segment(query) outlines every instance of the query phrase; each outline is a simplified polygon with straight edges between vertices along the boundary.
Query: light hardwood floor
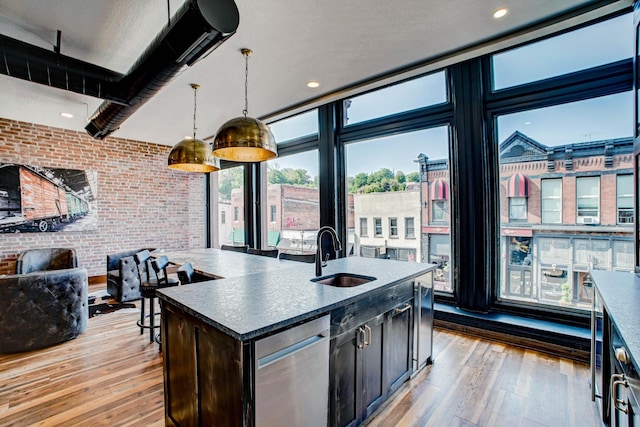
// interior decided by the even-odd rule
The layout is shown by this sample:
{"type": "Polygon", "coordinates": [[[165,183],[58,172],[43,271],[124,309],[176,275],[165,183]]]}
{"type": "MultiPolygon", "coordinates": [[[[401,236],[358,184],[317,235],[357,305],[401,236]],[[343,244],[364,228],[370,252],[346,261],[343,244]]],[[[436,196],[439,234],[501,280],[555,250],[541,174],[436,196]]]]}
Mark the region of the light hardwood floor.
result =
{"type": "MultiPolygon", "coordinates": [[[[389,403],[381,408],[368,422],[368,426],[573,426],[580,427],[597,426],[597,410],[590,400],[588,365],[469,336],[437,328],[434,335],[435,363],[425,369],[400,389],[389,403]]],[[[18,354],[0,355],[0,426],[164,426],[162,358],[157,345],[149,342],[147,334],[141,336],[135,324],[139,314],[134,310],[126,310],[91,318],[86,332],[76,339],[47,349],[18,354]]]]}

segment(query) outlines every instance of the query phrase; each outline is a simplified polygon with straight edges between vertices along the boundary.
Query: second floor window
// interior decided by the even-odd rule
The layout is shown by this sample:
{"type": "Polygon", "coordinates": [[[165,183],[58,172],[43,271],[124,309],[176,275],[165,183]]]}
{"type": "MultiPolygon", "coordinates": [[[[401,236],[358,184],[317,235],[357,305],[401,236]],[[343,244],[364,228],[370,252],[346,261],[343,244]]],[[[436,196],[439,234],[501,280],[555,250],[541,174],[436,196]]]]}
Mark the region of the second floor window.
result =
{"type": "Polygon", "coordinates": [[[633,175],[618,175],[617,178],[616,194],[617,202],[617,224],[630,224],[634,222],[634,210],[633,187],[633,175]]]}
{"type": "Polygon", "coordinates": [[[509,200],[509,219],[513,221],[527,221],[527,199],[524,197],[510,197],[509,200]]]}
{"type": "Polygon", "coordinates": [[[577,224],[591,224],[599,222],[599,208],[600,186],[600,177],[582,177],[576,179],[577,214],[577,224]]]}
{"type": "Polygon", "coordinates": [[[405,218],[405,238],[415,238],[414,221],[414,217],[409,217],[411,218],[405,218]]]}
{"type": "Polygon", "coordinates": [[[562,180],[558,178],[559,179],[544,179],[541,183],[541,195],[542,199],[541,214],[541,219],[542,223],[562,223],[562,180]]]}
{"type": "Polygon", "coordinates": [[[374,218],[374,226],[375,230],[374,231],[374,235],[377,237],[382,237],[382,222],[381,218],[374,218]]]}
{"type": "Polygon", "coordinates": [[[360,218],[360,235],[363,236],[367,236],[368,234],[368,229],[367,218],[360,218]]]}
{"type": "Polygon", "coordinates": [[[220,214],[220,220],[221,224],[225,224],[226,220],[226,213],[225,211],[221,211],[220,214]]]}
{"type": "Polygon", "coordinates": [[[234,207],[234,221],[236,221],[236,223],[239,219],[239,209],[238,207],[234,207]]]}
{"type": "Polygon", "coordinates": [[[446,221],[446,200],[432,200],[432,222],[441,222],[446,221]]]}
{"type": "Polygon", "coordinates": [[[276,222],[276,205],[270,205],[270,222],[276,222]]]}
{"type": "Polygon", "coordinates": [[[398,225],[397,218],[390,218],[389,221],[389,233],[390,237],[398,237],[398,225]]]}

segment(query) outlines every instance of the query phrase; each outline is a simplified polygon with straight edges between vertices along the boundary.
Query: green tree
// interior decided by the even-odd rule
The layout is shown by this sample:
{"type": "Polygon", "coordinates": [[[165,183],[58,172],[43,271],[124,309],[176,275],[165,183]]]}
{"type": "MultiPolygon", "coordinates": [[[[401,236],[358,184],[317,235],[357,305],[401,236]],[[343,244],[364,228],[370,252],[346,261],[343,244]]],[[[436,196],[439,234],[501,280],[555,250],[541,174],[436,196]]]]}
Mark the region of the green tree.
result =
{"type": "Polygon", "coordinates": [[[221,200],[230,201],[231,199],[231,193],[232,189],[241,188],[243,187],[243,167],[234,167],[236,168],[225,169],[218,172],[217,171],[218,177],[219,195],[221,200]]]}
{"type": "Polygon", "coordinates": [[[420,176],[418,172],[412,172],[406,175],[406,181],[409,182],[419,182],[419,180],[420,176]]]}
{"type": "Polygon", "coordinates": [[[397,172],[396,173],[395,178],[398,183],[403,184],[406,182],[406,177],[404,173],[405,172],[399,171],[397,172]]]}

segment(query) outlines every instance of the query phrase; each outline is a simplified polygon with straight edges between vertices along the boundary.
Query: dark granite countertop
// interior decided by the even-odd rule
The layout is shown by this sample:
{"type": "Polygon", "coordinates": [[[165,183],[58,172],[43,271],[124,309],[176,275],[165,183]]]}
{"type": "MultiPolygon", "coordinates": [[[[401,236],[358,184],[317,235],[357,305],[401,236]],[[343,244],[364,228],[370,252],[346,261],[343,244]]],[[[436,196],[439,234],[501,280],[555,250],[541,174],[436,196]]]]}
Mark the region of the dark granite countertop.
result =
{"type": "Polygon", "coordinates": [[[249,340],[313,317],[354,301],[373,291],[402,282],[433,269],[435,265],[356,257],[345,258],[329,261],[328,266],[323,268],[323,276],[340,272],[346,272],[376,277],[374,281],[352,288],[340,288],[310,282],[315,276],[315,265],[213,249],[197,249],[199,250],[166,253],[170,260],[179,264],[190,261],[199,272],[225,278],[158,290],[159,298],[239,340],[249,340]]]}
{"type": "Polygon", "coordinates": [[[628,353],[631,357],[636,368],[640,367],[638,363],[640,357],[640,280],[635,274],[627,272],[615,272],[596,270],[589,271],[602,298],[603,305],[622,336],[628,353]]]}

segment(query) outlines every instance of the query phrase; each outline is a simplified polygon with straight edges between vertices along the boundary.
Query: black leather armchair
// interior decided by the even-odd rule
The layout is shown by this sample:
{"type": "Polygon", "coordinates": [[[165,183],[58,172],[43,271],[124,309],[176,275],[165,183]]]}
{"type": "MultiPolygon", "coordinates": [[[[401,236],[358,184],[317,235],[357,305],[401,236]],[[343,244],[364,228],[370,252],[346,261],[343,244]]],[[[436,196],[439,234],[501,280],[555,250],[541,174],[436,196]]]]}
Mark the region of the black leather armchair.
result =
{"type": "Polygon", "coordinates": [[[75,268],[77,267],[77,258],[75,250],[71,248],[43,248],[41,249],[31,249],[21,252],[16,263],[16,274],[25,274],[37,271],[45,271],[75,268]]]}
{"type": "Polygon", "coordinates": [[[42,348],[75,338],[86,330],[88,318],[88,275],[84,267],[51,271],[44,271],[4,276],[0,277],[0,315],[0,353],[27,351],[42,348]]]}

